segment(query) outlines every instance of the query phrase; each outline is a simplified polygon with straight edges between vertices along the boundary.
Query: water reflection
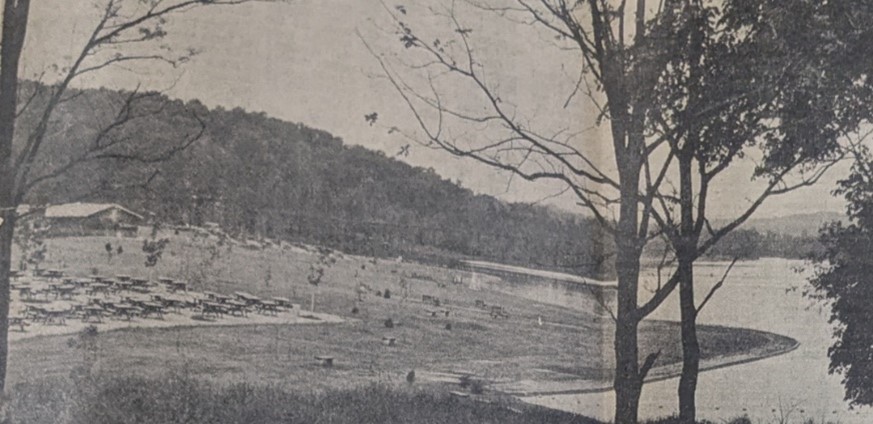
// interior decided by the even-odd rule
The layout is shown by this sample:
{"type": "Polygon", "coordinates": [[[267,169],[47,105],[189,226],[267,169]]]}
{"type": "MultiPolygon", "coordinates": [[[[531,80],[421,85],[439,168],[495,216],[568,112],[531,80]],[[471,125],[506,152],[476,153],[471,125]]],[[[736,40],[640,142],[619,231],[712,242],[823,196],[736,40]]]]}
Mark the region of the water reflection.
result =
{"type": "MultiPolygon", "coordinates": [[[[701,323],[747,327],[786,335],[799,341],[801,347],[787,354],[751,363],[704,372],[700,377],[698,393],[699,418],[718,421],[746,414],[756,422],[802,422],[811,418],[816,422],[831,421],[846,424],[873,423],[873,410],[866,408],[851,410],[843,399],[844,393],[838,376],[828,375],[826,351],[832,342],[832,331],[825,311],[804,297],[805,272],[797,272],[804,262],[778,259],[764,259],[737,264],[723,287],[702,312],[699,319],[701,323]]],[[[559,409],[572,411],[606,420],[611,418],[614,395],[610,392],[596,394],[549,396],[526,399],[531,402],[559,409]]],[[[646,384],[641,402],[641,417],[649,418],[675,414],[678,408],[676,396],[677,378],[646,384]]],[[[699,287],[696,294],[702,300],[711,285],[721,277],[728,263],[704,263],[697,266],[696,277],[699,287]]],[[[674,295],[654,314],[652,318],[678,320],[678,301],[674,295]]]]}

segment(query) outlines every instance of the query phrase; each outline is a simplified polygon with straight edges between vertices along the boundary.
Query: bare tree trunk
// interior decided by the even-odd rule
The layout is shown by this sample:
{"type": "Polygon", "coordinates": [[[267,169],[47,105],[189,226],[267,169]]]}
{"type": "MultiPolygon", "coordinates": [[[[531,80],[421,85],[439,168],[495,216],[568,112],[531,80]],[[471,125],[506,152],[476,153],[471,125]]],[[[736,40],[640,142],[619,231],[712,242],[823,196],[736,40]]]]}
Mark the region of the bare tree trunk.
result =
{"type": "Polygon", "coordinates": [[[9,277],[11,266],[11,251],[13,240],[16,208],[19,200],[16,191],[15,181],[16,175],[12,153],[17,107],[19,63],[26,31],[29,8],[29,0],[4,0],[2,31],[2,45],[0,45],[0,216],[4,221],[0,228],[0,394],[5,390],[8,349],[8,318],[10,295],[9,277]]]}
{"type": "MultiPolygon", "coordinates": [[[[642,387],[642,382],[639,374],[638,351],[638,322],[635,316],[630,316],[619,306],[616,323],[614,348],[616,365],[613,388],[616,394],[615,416],[614,420],[616,424],[636,424],[638,419],[638,410],[642,387]]],[[[628,277],[619,277],[619,286],[626,285],[628,277]]],[[[627,303],[627,299],[623,299],[619,290],[619,304],[627,303]]]]}
{"type": "Polygon", "coordinates": [[[693,262],[682,259],[679,264],[680,281],[679,286],[681,318],[681,335],[683,350],[683,365],[678,388],[680,424],[694,424],[696,417],[696,392],[699,369],[700,355],[700,349],[696,329],[696,317],[697,313],[694,298],[693,275],[693,262]]]}
{"type": "Polygon", "coordinates": [[[642,388],[642,379],[639,363],[638,328],[640,319],[637,315],[638,302],[638,282],[640,266],[640,248],[638,242],[638,206],[635,198],[639,181],[639,169],[634,162],[637,158],[632,154],[626,154],[624,162],[620,161],[621,187],[622,199],[616,237],[617,254],[615,263],[618,280],[616,325],[614,345],[616,366],[613,386],[616,394],[615,424],[637,424],[638,418],[639,400],[642,388]]]}
{"type": "Polygon", "coordinates": [[[5,387],[8,352],[8,322],[10,299],[10,282],[11,254],[13,241],[14,221],[14,210],[3,214],[8,218],[0,227],[0,391],[5,387]]]}
{"type": "Polygon", "coordinates": [[[679,156],[680,190],[680,212],[681,216],[678,255],[678,265],[681,323],[681,337],[683,349],[683,365],[678,388],[679,408],[679,418],[681,424],[694,424],[696,417],[696,404],[695,400],[700,357],[700,350],[696,330],[696,321],[697,311],[694,298],[693,266],[695,258],[698,238],[695,233],[694,216],[692,168],[693,157],[689,151],[682,151],[679,156]]]}

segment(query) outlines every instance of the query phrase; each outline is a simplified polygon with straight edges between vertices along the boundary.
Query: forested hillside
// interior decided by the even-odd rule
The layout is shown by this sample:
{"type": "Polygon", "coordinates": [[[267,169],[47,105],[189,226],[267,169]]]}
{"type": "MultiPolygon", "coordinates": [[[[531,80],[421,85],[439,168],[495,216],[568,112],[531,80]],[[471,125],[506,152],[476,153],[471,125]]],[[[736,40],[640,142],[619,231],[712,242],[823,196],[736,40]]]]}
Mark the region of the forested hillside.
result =
{"type": "MultiPolygon", "coordinates": [[[[464,256],[530,266],[558,269],[584,275],[602,275],[609,272],[610,238],[591,220],[539,206],[507,203],[463,188],[428,169],[417,168],[374,151],[347,144],[327,132],[241,110],[208,109],[197,101],[183,102],[156,94],[131,100],[129,94],[105,90],[89,90],[72,93],[54,118],[39,163],[63,166],[97,144],[100,154],[90,156],[63,178],[45,178],[26,202],[40,204],[79,200],[120,202],[163,223],[200,225],[210,221],[219,223],[227,232],[240,237],[265,237],[328,245],[349,252],[385,257],[401,255],[445,261],[464,256]],[[197,140],[165,161],[162,154],[185,146],[187,140],[197,140]],[[122,116],[123,125],[113,125],[122,116]]],[[[24,112],[18,125],[34,125],[37,117],[24,112]]],[[[44,91],[46,87],[28,84],[21,97],[28,99],[35,89],[44,91]]],[[[40,102],[44,96],[39,91],[33,102],[40,102]]]]}

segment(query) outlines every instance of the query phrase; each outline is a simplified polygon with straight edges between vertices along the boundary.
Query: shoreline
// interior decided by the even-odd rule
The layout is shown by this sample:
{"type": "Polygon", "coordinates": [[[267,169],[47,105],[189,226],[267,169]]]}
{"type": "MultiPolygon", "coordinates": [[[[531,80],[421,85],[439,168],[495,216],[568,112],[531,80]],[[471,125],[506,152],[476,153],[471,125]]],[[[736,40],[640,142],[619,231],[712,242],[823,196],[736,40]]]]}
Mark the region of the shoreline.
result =
{"type": "MultiPolygon", "coordinates": [[[[767,332],[762,332],[775,339],[779,338],[788,343],[779,349],[768,350],[757,352],[753,351],[741,354],[726,356],[718,356],[701,360],[700,372],[706,372],[768,359],[791,353],[801,345],[799,341],[789,337],[767,332]]],[[[527,402],[526,398],[534,398],[546,396],[567,395],[601,393],[613,390],[612,381],[606,380],[573,380],[572,385],[588,384],[588,387],[582,387],[552,390],[528,391],[518,391],[495,389],[501,393],[515,397],[523,401],[527,402]]],[[[656,367],[650,372],[650,377],[645,379],[644,384],[667,380],[680,377],[682,362],[677,362],[656,367]]]]}

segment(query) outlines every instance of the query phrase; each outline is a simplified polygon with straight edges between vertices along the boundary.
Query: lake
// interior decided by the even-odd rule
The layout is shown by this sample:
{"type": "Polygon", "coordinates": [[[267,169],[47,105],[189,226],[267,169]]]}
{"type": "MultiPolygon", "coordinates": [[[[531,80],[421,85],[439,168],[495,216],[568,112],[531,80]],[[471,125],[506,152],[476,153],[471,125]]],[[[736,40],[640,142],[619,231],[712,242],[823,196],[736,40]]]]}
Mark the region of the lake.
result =
{"type": "MultiPolygon", "coordinates": [[[[797,271],[804,262],[780,259],[764,259],[737,263],[722,288],[699,315],[700,324],[717,324],[750,328],[786,335],[800,341],[800,346],[796,350],[776,357],[701,373],[698,388],[698,417],[717,422],[746,414],[756,423],[802,422],[811,418],[817,423],[823,420],[848,424],[873,423],[873,408],[863,408],[851,410],[843,399],[844,395],[839,376],[828,375],[827,351],[832,342],[832,327],[827,321],[827,311],[803,296],[808,270],[797,271]]],[[[529,397],[524,401],[607,420],[613,416],[614,395],[611,391],[602,393],[529,397]]],[[[676,394],[678,378],[645,384],[640,407],[641,418],[654,418],[678,413],[678,403],[676,394]]],[[[697,297],[702,300],[709,288],[719,280],[728,263],[699,263],[696,269],[697,297]]],[[[651,318],[678,320],[678,299],[675,292],[651,318]]],[[[645,278],[651,283],[653,274],[649,272],[645,278]]]]}

